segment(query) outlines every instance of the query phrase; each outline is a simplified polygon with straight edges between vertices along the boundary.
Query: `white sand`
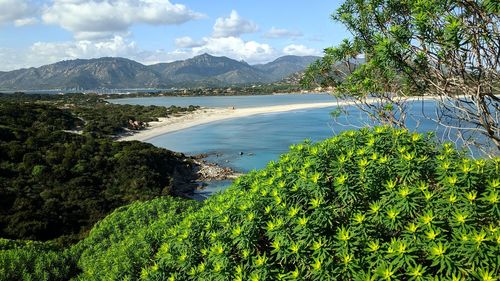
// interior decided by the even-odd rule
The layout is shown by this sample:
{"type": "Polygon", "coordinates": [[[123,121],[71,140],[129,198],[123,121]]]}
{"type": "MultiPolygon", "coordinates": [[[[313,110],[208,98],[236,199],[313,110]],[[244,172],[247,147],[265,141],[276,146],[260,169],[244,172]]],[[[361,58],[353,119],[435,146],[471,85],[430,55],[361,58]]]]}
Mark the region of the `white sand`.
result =
{"type": "Polygon", "coordinates": [[[143,130],[135,132],[131,135],[127,135],[119,138],[120,141],[133,141],[131,140],[146,141],[160,135],[177,131],[199,125],[217,121],[249,116],[253,115],[271,113],[283,112],[303,109],[322,108],[338,106],[340,102],[330,102],[326,103],[313,103],[299,104],[283,105],[235,109],[227,108],[203,108],[198,110],[193,113],[189,113],[178,117],[160,118],[158,122],[149,122],[150,126],[143,130]]]}
{"type": "MultiPolygon", "coordinates": [[[[160,118],[158,122],[150,122],[148,128],[140,131],[136,131],[131,135],[127,135],[119,138],[120,141],[130,141],[135,140],[142,141],[146,141],[157,136],[208,123],[235,118],[243,117],[261,114],[282,112],[305,109],[322,108],[351,105],[356,102],[350,101],[332,101],[334,102],[316,103],[310,103],[283,105],[235,109],[227,108],[203,108],[198,110],[193,113],[188,113],[178,117],[160,118]]],[[[419,100],[423,97],[412,97],[407,100],[419,100]]],[[[432,99],[432,97],[424,97],[423,99],[432,99]]]]}

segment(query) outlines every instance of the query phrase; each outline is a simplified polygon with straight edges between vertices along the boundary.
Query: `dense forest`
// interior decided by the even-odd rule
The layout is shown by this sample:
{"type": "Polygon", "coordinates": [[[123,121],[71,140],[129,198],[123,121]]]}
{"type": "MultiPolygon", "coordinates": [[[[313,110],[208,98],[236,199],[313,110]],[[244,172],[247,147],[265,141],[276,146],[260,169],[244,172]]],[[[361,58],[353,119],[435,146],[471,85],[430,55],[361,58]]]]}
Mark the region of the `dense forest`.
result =
{"type": "MultiPolygon", "coordinates": [[[[165,195],[181,195],[192,191],[194,175],[192,161],[181,154],[158,148],[146,143],[136,142],[117,142],[103,136],[104,129],[117,127],[120,121],[135,117],[133,109],[127,112],[130,107],[112,106],[113,110],[108,110],[108,119],[104,118],[101,127],[94,131],[90,125],[103,114],[105,108],[76,107],[70,110],[57,108],[52,102],[34,103],[3,101],[0,105],[0,238],[48,240],[58,238],[61,243],[71,242],[84,236],[91,226],[117,207],[139,200],[146,200],[165,195]],[[77,128],[84,128],[83,134],[65,132],[77,128]],[[121,114],[130,114],[120,120],[121,114]]],[[[144,110],[144,116],[154,116],[163,112],[150,111],[144,110]]],[[[104,103],[101,107],[109,107],[104,103]]]]}

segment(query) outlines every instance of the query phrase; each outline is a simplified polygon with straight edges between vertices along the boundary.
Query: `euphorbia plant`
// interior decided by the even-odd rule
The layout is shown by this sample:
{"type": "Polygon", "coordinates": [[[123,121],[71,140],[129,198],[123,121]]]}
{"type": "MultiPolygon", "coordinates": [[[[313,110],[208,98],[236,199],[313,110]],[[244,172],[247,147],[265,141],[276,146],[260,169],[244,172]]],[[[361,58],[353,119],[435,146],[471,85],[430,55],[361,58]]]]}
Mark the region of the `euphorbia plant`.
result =
{"type": "Polygon", "coordinates": [[[159,267],[157,271],[149,270],[147,279],[154,280],[172,276],[179,280],[191,279],[206,280],[270,280],[363,280],[384,279],[427,280],[431,278],[488,280],[499,273],[498,263],[500,236],[499,191],[500,185],[498,160],[469,160],[450,145],[439,146],[433,142],[432,137],[386,127],[347,132],[318,144],[307,142],[295,146],[277,162],[270,163],[266,169],[252,172],[240,178],[226,191],[207,200],[202,208],[171,228],[179,230],[164,238],[164,243],[174,245],[168,255],[158,252],[154,259],[159,267]],[[187,259],[192,270],[193,275],[184,270],[187,259]],[[186,240],[181,233],[191,233],[186,240]]]}

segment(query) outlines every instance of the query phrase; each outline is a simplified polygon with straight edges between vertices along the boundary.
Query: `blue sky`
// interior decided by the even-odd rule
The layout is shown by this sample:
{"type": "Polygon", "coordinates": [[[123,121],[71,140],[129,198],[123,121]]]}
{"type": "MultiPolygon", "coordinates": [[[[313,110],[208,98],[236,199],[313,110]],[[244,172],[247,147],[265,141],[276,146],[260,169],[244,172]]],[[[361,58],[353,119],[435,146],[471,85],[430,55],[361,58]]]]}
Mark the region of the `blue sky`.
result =
{"type": "Polygon", "coordinates": [[[90,1],[78,0],[0,0],[0,71],[4,71],[52,63],[62,60],[81,58],[93,58],[105,56],[119,56],[129,58],[147,64],[185,59],[204,53],[247,61],[252,64],[269,62],[283,55],[321,55],[323,49],[336,44],[349,35],[343,26],[332,21],[330,16],[342,1],[307,0],[251,0],[219,0],[215,1],[193,0],[94,0],[90,1]]]}

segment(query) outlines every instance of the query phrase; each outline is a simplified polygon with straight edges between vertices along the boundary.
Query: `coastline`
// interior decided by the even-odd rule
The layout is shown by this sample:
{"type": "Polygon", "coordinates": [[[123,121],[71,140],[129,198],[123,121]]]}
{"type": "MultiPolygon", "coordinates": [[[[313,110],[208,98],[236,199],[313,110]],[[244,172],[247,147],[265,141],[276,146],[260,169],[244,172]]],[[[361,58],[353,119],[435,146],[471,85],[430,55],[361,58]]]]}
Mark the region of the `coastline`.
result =
{"type": "Polygon", "coordinates": [[[131,134],[118,137],[117,141],[146,141],[157,136],[181,130],[200,125],[224,120],[262,114],[284,112],[304,109],[323,108],[332,107],[340,105],[346,105],[350,103],[346,102],[335,102],[319,103],[313,103],[295,104],[271,106],[244,108],[202,108],[194,112],[175,117],[165,118],[159,118],[159,121],[155,122],[149,122],[149,127],[143,130],[135,131],[131,134]]]}
{"type": "MultiPolygon", "coordinates": [[[[268,106],[244,108],[202,108],[194,112],[168,118],[161,118],[156,122],[149,122],[149,127],[139,131],[132,131],[128,134],[122,135],[117,138],[118,141],[146,141],[158,136],[196,126],[224,120],[262,114],[277,113],[297,110],[321,108],[354,105],[355,101],[338,101],[315,103],[308,103],[268,106]]],[[[410,97],[407,101],[418,100],[428,100],[436,97],[410,97]]]]}

